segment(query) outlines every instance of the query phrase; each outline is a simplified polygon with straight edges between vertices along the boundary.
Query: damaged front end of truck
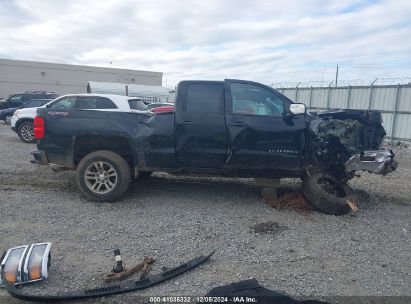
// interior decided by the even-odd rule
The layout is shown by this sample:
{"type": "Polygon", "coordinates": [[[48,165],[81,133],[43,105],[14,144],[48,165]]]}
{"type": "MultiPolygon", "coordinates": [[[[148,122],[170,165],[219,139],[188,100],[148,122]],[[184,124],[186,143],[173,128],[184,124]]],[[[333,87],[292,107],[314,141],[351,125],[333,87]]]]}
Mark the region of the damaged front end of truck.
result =
{"type": "Polygon", "coordinates": [[[382,124],[382,115],[377,111],[349,110],[340,110],[320,113],[308,113],[307,118],[308,130],[305,156],[306,162],[306,173],[304,177],[303,192],[307,199],[318,209],[326,213],[338,215],[350,211],[351,191],[346,182],[355,176],[357,171],[365,171],[377,174],[385,175],[396,170],[398,164],[394,159],[394,153],[390,150],[382,150],[382,144],[386,134],[382,124]]]}

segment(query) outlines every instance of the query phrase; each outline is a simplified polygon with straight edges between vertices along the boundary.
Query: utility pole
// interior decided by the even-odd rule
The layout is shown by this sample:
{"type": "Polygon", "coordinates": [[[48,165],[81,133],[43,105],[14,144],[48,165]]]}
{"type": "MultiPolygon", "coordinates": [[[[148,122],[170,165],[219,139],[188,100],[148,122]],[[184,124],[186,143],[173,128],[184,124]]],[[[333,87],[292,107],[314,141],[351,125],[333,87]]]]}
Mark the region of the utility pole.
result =
{"type": "Polygon", "coordinates": [[[339,67],[337,63],[336,72],[335,87],[339,86],[338,85],[338,77],[339,67]]]}

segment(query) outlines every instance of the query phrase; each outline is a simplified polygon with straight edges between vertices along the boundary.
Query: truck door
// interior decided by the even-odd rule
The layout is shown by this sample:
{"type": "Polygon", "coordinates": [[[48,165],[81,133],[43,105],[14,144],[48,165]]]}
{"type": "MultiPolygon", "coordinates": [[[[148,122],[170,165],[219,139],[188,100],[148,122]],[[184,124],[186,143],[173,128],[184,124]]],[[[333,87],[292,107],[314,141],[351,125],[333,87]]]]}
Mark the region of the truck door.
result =
{"type": "Polygon", "coordinates": [[[191,81],[184,81],[179,84],[177,91],[176,110],[176,120],[175,141],[177,161],[177,167],[184,168],[222,168],[226,160],[227,152],[227,138],[226,125],[224,111],[224,82],[218,82],[202,81],[197,82],[191,81]]]}
{"type": "Polygon", "coordinates": [[[260,170],[270,172],[302,172],[302,150],[304,146],[304,131],[306,127],[303,114],[291,115],[288,111],[291,101],[271,88],[257,83],[238,80],[225,80],[226,97],[226,117],[229,134],[230,147],[227,168],[260,170]]]}

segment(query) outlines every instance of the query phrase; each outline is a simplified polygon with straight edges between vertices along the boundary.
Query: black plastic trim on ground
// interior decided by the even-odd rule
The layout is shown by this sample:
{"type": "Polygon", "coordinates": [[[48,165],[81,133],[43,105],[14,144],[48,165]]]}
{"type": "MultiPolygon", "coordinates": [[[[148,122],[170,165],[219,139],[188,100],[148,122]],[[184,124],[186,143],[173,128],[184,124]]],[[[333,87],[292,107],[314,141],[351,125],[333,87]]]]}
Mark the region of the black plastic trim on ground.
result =
{"type": "Polygon", "coordinates": [[[200,256],[189,261],[174,268],[161,273],[156,274],[142,280],[138,280],[136,281],[132,280],[117,284],[105,286],[97,288],[60,293],[55,295],[43,295],[45,296],[29,294],[24,294],[13,285],[9,284],[4,278],[4,268],[1,269],[1,278],[2,278],[6,289],[11,296],[27,301],[38,302],[56,302],[66,300],[70,300],[92,298],[124,293],[141,290],[155,285],[179,275],[200,265],[208,260],[214,253],[214,251],[206,256],[200,256]]]}

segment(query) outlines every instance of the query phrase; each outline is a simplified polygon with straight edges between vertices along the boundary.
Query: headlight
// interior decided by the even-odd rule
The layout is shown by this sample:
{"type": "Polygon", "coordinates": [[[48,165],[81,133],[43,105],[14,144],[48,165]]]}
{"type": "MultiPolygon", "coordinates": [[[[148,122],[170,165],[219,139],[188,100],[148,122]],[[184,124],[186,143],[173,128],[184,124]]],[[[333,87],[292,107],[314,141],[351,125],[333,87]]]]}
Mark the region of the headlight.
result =
{"type": "MultiPolygon", "coordinates": [[[[16,247],[9,249],[1,262],[1,269],[4,274],[4,279],[11,284],[23,284],[41,280],[47,278],[50,264],[50,251],[51,243],[36,243],[38,244],[27,245],[16,247]]],[[[0,276],[0,286],[4,285],[3,284],[2,278],[0,276]]]]}

